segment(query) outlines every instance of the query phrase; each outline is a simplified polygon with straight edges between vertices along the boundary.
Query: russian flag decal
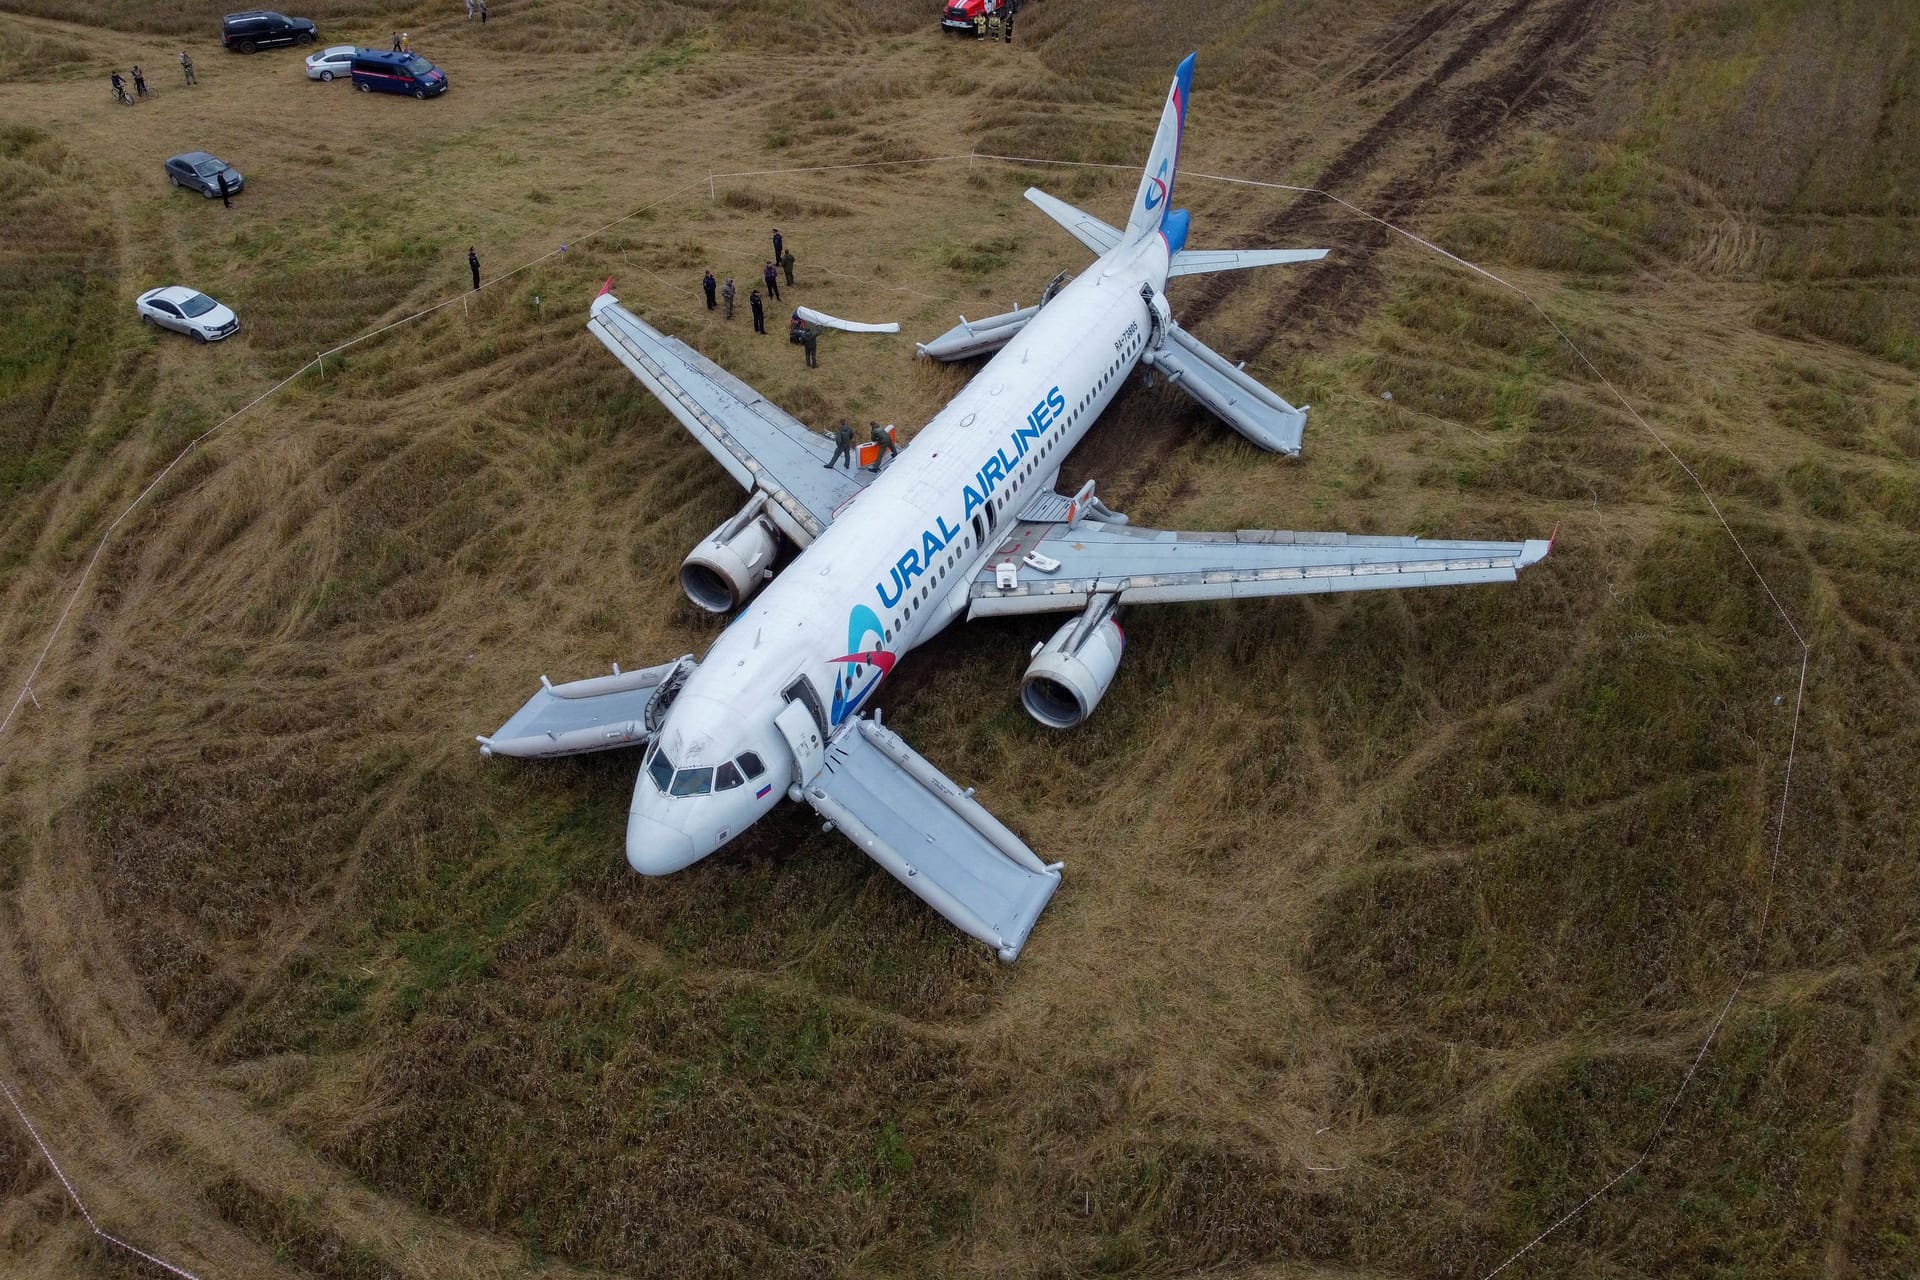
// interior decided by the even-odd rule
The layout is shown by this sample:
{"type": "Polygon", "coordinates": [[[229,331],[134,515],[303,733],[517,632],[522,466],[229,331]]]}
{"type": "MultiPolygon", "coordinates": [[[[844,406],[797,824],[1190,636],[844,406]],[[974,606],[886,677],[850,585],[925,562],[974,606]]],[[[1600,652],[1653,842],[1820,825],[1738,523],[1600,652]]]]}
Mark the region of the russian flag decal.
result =
{"type": "Polygon", "coordinates": [[[762,786],[755,795],[756,800],[767,796],[771,790],[770,784],[762,786]]]}

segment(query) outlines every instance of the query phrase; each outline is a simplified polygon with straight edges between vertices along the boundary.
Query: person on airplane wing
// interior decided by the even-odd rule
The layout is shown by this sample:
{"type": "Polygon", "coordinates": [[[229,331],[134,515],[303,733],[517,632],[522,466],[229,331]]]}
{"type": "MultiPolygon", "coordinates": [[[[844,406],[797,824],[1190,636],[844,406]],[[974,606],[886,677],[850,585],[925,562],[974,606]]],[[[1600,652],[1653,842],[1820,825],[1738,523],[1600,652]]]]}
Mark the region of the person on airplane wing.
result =
{"type": "Polygon", "coordinates": [[[876,421],[870,421],[870,430],[871,440],[880,450],[873,464],[865,469],[877,473],[888,456],[897,458],[898,450],[889,431],[876,421]]]}
{"type": "Polygon", "coordinates": [[[853,464],[853,430],[843,418],[837,425],[834,432],[835,450],[832,460],[823,466],[830,470],[845,458],[849,471],[853,464]]]}

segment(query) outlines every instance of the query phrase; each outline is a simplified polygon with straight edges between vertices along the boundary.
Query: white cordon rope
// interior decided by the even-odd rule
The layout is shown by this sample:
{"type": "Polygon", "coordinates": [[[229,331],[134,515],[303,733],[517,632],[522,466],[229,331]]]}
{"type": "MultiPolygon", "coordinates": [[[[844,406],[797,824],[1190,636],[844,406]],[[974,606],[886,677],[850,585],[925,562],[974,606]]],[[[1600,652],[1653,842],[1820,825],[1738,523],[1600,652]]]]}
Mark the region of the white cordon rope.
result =
{"type": "MultiPolygon", "coordinates": [[[[1756,922],[1752,949],[1725,1000],[1721,1003],[1681,1081],[1639,1153],[1601,1185],[1481,1278],[1491,1280],[1575,1219],[1646,1162],[1661,1139],[1756,966],[1773,908],[1812,647],[1700,478],[1528,290],[1424,238],[1320,188],[1187,171],[1181,178],[1318,196],[1517,295],[1531,307],[1629,415],[1691,481],[1801,649],[1797,685],[1761,910],[1756,922]]],[[[464,292],[333,346],[190,442],[107,527],[5,717],[0,719],[0,736],[8,730],[114,531],[187,454],[210,436],[277,393],[324,358],[419,319],[467,297],[464,292]]],[[[1132,171],[1131,165],[971,152],[901,160],[856,162],[710,173],[704,181],[712,197],[717,180],[947,163],[960,161],[1132,171]]],[[[190,1273],[102,1231],[4,1079],[0,1088],[94,1234],[178,1276],[199,1280],[190,1273]]],[[[702,184],[698,179],[578,237],[573,242],[586,241],[702,184]]],[[[564,244],[483,283],[488,288],[566,251],[564,244]]]]}
{"type": "Polygon", "coordinates": [[[106,1231],[99,1226],[78,1191],[50,1150],[37,1129],[20,1104],[12,1089],[4,1079],[0,1079],[0,1089],[43,1156],[62,1184],[68,1196],[82,1215],[92,1234],[125,1251],[186,1280],[200,1280],[195,1274],[150,1253],[106,1231]]]}

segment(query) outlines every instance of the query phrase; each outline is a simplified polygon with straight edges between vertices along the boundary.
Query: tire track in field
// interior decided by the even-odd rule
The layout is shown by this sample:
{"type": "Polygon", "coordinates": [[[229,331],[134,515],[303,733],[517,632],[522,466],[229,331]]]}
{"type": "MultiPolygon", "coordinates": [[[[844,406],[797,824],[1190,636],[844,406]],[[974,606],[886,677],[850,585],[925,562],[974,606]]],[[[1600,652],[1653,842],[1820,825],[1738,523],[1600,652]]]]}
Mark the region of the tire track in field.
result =
{"type": "MultiPolygon", "coordinates": [[[[1386,221],[1403,222],[1454,176],[1494,153],[1519,125],[1577,92],[1573,78],[1592,53],[1612,5],[1606,0],[1513,0],[1466,30],[1457,45],[1322,170],[1313,185],[1341,194],[1368,192],[1355,201],[1386,221]]],[[[1360,223],[1318,197],[1304,196],[1260,225],[1259,243],[1288,243],[1336,225],[1354,251],[1334,256],[1289,277],[1226,272],[1205,277],[1178,313],[1188,327],[1215,314],[1242,290],[1257,286],[1266,297],[1281,278],[1281,296],[1263,310],[1238,350],[1258,353],[1303,311],[1314,316],[1316,334],[1348,326],[1364,312],[1379,290],[1382,275],[1368,253],[1387,244],[1392,233],[1375,222],[1360,223]]],[[[1464,6],[1444,0],[1424,12],[1358,73],[1365,83],[1391,82],[1421,44],[1444,38],[1464,6]]],[[[1263,166],[1278,174],[1289,157],[1275,154],[1263,166]]]]}

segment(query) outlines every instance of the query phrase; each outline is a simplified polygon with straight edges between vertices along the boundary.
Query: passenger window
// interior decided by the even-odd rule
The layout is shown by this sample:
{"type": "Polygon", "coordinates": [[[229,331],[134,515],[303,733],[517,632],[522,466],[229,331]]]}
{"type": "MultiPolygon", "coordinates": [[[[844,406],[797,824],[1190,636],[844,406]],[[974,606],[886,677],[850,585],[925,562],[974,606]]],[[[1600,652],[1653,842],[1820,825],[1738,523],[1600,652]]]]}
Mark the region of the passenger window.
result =
{"type": "Polygon", "coordinates": [[[709,794],[712,789],[714,771],[713,767],[696,767],[679,770],[674,778],[669,794],[676,797],[696,796],[709,794]]]}
{"type": "Polygon", "coordinates": [[[647,768],[649,775],[662,793],[668,792],[674,770],[669,758],[657,748],[647,768]]]}
{"type": "Polygon", "coordinates": [[[730,761],[718,766],[715,776],[714,787],[716,791],[731,790],[743,785],[744,780],[737,766],[730,761]]]}
{"type": "Polygon", "coordinates": [[[751,752],[747,752],[738,757],[737,763],[748,778],[758,778],[765,772],[763,764],[757,754],[751,752]]]}

